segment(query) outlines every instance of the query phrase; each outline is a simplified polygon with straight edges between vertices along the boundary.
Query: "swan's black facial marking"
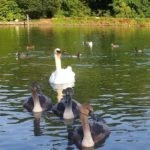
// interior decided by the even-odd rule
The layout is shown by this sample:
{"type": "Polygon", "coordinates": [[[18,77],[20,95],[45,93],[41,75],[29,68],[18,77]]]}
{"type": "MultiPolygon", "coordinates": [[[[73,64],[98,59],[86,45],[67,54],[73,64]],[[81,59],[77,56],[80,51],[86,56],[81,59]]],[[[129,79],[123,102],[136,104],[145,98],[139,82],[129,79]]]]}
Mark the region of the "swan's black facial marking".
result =
{"type": "Polygon", "coordinates": [[[55,51],[57,54],[61,54],[61,50],[58,48],[56,48],[55,51]]]}

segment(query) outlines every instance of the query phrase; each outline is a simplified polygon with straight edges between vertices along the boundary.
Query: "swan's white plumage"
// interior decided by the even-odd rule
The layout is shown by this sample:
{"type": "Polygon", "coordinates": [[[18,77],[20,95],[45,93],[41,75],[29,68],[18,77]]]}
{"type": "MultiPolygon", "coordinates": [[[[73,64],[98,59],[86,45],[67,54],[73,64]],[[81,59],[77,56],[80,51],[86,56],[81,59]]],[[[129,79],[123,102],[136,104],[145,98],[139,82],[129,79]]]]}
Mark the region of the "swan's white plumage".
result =
{"type": "Polygon", "coordinates": [[[75,73],[73,72],[71,67],[69,66],[65,69],[63,69],[57,70],[51,74],[50,79],[49,78],[50,83],[57,84],[64,84],[68,83],[75,82],[75,73]]]}
{"type": "Polygon", "coordinates": [[[66,68],[65,69],[61,68],[61,58],[60,49],[56,48],[58,49],[55,49],[54,54],[55,59],[56,69],[51,75],[49,79],[49,82],[53,84],[62,84],[71,83],[75,82],[75,74],[72,70],[72,68],[73,67],[69,66],[66,68]],[[59,53],[59,54],[57,53],[58,51],[59,53]]]}

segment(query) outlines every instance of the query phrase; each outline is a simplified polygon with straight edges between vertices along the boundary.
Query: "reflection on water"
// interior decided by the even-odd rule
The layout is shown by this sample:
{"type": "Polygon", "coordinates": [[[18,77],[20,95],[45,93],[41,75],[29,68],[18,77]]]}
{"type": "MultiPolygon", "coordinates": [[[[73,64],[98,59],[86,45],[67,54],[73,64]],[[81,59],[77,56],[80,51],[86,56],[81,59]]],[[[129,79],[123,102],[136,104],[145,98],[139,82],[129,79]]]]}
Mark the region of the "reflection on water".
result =
{"type": "Polygon", "coordinates": [[[57,92],[57,102],[59,102],[63,97],[63,90],[68,88],[69,87],[74,87],[75,85],[75,84],[73,81],[72,83],[60,84],[54,84],[50,83],[51,86],[53,90],[57,92]]]}
{"type": "Polygon", "coordinates": [[[43,113],[39,112],[35,112],[37,113],[33,113],[34,119],[34,135],[36,136],[40,136],[42,134],[41,131],[40,123],[41,115],[43,113]]]}
{"type": "MultiPolygon", "coordinates": [[[[149,67],[150,63],[150,46],[149,42],[150,32],[149,28],[110,28],[66,27],[46,28],[36,27],[30,28],[29,33],[27,29],[22,27],[4,27],[0,29],[0,119],[0,145],[1,149],[13,150],[20,149],[38,149],[42,150],[53,149],[77,149],[75,145],[68,140],[68,131],[67,126],[62,119],[49,112],[38,117],[31,113],[25,111],[22,106],[23,102],[30,94],[30,86],[33,81],[38,81],[42,88],[43,93],[52,98],[53,103],[57,103],[57,92],[49,85],[48,80],[50,75],[55,68],[55,64],[53,56],[53,49],[59,46],[62,50],[66,50],[71,54],[82,53],[81,59],[75,59],[71,57],[62,57],[62,62],[64,67],[71,64],[76,75],[76,81],[74,87],[74,98],[81,103],[89,102],[94,107],[95,113],[98,117],[103,117],[106,121],[111,131],[111,135],[106,141],[94,149],[105,150],[122,150],[141,149],[148,150],[150,144],[149,140],[150,136],[150,89],[150,71],[149,67]],[[36,47],[29,51],[25,50],[28,43],[28,35],[30,35],[30,43],[36,47]],[[93,41],[92,51],[89,47],[82,44],[83,41],[93,41]],[[16,57],[16,52],[27,54],[28,57],[23,59],[16,57]],[[111,49],[111,43],[116,43],[120,46],[116,49],[111,49]],[[143,49],[143,53],[138,53],[134,50],[135,46],[139,49],[143,49]]],[[[79,119],[76,119],[72,127],[80,125],[79,119]]]]}

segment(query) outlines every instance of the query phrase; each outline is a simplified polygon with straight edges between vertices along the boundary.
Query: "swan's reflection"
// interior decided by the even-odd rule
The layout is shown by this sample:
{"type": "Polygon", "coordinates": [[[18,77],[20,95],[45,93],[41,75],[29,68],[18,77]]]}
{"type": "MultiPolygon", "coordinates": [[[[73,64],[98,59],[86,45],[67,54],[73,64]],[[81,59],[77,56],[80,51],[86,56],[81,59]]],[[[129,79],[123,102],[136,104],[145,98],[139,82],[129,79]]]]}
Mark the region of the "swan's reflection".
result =
{"type": "MultiPolygon", "coordinates": [[[[35,49],[35,45],[31,44],[31,40],[30,40],[30,32],[32,32],[30,31],[29,19],[27,19],[27,21],[28,23],[27,23],[27,37],[28,37],[28,44],[27,43],[26,50],[32,50],[35,49]]],[[[28,17],[27,17],[28,18],[28,17]]]]}
{"type": "Polygon", "coordinates": [[[53,89],[53,90],[57,92],[57,102],[60,102],[63,97],[63,90],[67,89],[68,87],[72,88],[76,85],[75,84],[73,81],[72,83],[60,84],[54,84],[52,83],[50,84],[53,89]]]}

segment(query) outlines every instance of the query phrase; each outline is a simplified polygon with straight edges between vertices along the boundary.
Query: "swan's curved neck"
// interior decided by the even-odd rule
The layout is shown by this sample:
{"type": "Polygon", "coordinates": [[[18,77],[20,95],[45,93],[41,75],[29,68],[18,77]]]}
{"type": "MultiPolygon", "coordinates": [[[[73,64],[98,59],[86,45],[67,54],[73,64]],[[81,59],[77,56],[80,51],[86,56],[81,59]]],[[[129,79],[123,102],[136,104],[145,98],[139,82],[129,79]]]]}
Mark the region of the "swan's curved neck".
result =
{"type": "Polygon", "coordinates": [[[56,70],[60,70],[61,68],[61,54],[56,54],[54,55],[55,59],[56,70]]]}
{"type": "Polygon", "coordinates": [[[89,125],[87,116],[85,114],[81,114],[81,121],[83,129],[83,135],[84,133],[83,138],[82,143],[81,143],[83,147],[93,147],[94,146],[94,142],[91,134],[90,127],[89,125]]]}
{"type": "Polygon", "coordinates": [[[34,104],[33,112],[42,112],[42,106],[41,108],[39,97],[37,93],[35,92],[37,91],[33,91],[32,94],[32,96],[34,104]]]}

